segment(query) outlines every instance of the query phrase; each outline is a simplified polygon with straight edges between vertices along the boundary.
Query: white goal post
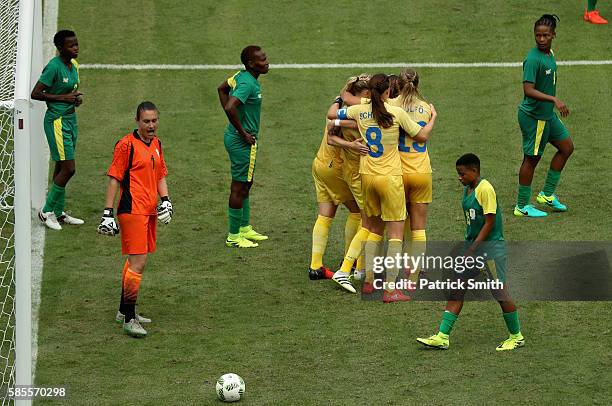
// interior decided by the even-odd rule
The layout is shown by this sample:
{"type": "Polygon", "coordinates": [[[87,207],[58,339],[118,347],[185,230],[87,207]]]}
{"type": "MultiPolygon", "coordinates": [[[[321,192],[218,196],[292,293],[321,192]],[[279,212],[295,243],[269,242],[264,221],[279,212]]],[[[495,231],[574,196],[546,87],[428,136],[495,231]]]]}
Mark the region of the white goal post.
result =
{"type": "Polygon", "coordinates": [[[44,104],[30,101],[30,92],[42,69],[42,0],[0,0],[0,302],[0,397],[2,404],[31,405],[31,400],[12,400],[8,390],[18,385],[33,385],[32,342],[32,224],[33,208],[39,208],[43,201],[47,183],[48,165],[42,132],[42,119],[44,112],[44,104]]]}

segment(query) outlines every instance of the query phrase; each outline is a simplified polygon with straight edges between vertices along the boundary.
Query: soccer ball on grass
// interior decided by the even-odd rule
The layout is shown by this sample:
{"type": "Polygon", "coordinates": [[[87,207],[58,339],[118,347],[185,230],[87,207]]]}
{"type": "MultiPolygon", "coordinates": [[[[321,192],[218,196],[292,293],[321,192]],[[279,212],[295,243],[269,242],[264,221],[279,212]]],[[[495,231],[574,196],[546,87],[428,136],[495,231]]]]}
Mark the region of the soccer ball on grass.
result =
{"type": "Polygon", "coordinates": [[[245,384],[242,378],[236,374],[232,373],[222,375],[217,381],[216,384],[216,389],[217,397],[221,400],[225,402],[234,402],[240,400],[244,396],[245,388],[245,384]]]}

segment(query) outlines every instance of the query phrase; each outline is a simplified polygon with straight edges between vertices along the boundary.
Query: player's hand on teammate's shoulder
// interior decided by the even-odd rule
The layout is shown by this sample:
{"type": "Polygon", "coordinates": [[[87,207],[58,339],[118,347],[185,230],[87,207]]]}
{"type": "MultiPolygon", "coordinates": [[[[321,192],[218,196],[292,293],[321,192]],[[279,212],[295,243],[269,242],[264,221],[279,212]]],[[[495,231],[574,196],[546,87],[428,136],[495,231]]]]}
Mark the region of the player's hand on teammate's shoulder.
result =
{"type": "Polygon", "coordinates": [[[165,196],[160,199],[162,200],[160,204],[157,208],[158,218],[159,222],[166,225],[170,223],[173,215],[173,206],[168,196],[165,196]]]}
{"type": "Polygon", "coordinates": [[[99,225],[97,229],[97,232],[102,235],[113,236],[119,233],[119,228],[116,222],[114,217],[113,208],[105,208],[99,225]]]}

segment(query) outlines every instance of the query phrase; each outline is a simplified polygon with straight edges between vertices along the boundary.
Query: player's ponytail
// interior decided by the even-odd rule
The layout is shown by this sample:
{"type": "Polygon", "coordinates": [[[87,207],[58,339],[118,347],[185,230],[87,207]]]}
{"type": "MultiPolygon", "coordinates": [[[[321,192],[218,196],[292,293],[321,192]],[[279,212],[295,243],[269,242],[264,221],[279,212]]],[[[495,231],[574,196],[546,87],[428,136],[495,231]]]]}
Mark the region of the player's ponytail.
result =
{"type": "Polygon", "coordinates": [[[383,128],[388,128],[392,126],[394,117],[392,114],[387,111],[382,98],[383,94],[389,87],[389,80],[386,74],[376,74],[370,79],[369,86],[371,97],[372,113],[379,126],[383,128]]]}
{"type": "Polygon", "coordinates": [[[411,104],[418,99],[425,101],[423,97],[420,93],[418,88],[419,84],[419,75],[417,71],[410,68],[405,68],[400,74],[400,82],[402,85],[402,89],[400,93],[401,100],[402,106],[407,111],[411,104]]]}

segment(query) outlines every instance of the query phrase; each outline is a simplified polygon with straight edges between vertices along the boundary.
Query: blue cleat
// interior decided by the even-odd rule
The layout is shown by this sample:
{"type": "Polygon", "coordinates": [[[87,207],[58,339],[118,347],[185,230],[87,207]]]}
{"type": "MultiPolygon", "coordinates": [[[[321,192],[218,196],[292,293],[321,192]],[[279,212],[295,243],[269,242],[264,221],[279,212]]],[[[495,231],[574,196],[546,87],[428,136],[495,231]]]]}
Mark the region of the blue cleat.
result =
{"type": "Polygon", "coordinates": [[[567,206],[561,203],[555,194],[550,196],[546,196],[543,192],[540,192],[535,200],[540,204],[545,205],[551,208],[555,211],[563,212],[567,211],[567,206]]]}
{"type": "Polygon", "coordinates": [[[545,217],[549,214],[545,212],[538,209],[537,209],[531,205],[526,205],[522,208],[519,208],[517,204],[514,209],[514,215],[518,217],[535,217],[533,218],[541,217],[545,217]]]}

